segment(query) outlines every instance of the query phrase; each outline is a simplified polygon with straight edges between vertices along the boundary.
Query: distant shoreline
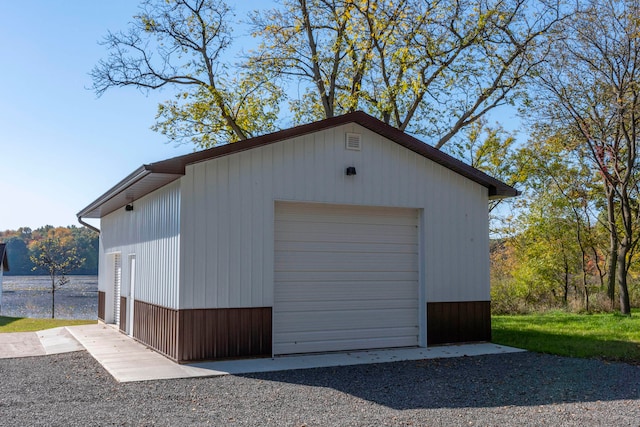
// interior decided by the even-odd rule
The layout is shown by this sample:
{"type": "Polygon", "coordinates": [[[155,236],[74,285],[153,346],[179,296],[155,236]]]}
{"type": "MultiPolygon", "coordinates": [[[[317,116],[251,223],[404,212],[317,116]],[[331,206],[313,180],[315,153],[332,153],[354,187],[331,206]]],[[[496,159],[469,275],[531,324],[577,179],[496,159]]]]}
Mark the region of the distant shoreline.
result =
{"type": "MultiPolygon", "coordinates": [[[[14,317],[51,318],[51,283],[48,275],[15,275],[3,277],[2,298],[0,309],[0,315],[14,317]]],[[[98,275],[69,275],[70,282],[57,290],[55,296],[56,318],[63,319],[97,319],[98,293],[98,275]]]]}

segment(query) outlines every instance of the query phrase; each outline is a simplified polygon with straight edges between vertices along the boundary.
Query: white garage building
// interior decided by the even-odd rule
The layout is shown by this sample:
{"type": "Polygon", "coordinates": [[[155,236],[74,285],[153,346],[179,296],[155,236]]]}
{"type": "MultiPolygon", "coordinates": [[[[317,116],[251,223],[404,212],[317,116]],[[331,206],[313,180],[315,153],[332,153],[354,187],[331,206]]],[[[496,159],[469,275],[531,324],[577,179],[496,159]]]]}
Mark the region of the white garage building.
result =
{"type": "Polygon", "coordinates": [[[121,330],[178,362],[236,357],[246,357],[377,348],[424,346],[444,343],[491,340],[490,317],[488,199],[516,196],[517,190],[360,111],[279,132],[142,166],[77,214],[79,218],[100,218],[99,319],[119,325],[121,330]]]}

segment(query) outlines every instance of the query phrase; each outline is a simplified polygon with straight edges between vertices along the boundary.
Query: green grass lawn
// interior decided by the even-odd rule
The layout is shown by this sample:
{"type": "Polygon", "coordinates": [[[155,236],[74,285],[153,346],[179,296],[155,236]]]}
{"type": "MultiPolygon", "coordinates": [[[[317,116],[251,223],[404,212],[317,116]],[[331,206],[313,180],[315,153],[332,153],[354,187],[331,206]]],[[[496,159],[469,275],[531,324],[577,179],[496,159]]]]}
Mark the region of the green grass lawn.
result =
{"type": "Polygon", "coordinates": [[[532,351],[573,357],[596,358],[613,361],[621,361],[640,365],[640,310],[634,310],[631,317],[611,313],[599,314],[575,314],[557,311],[547,313],[526,315],[500,315],[492,316],[492,334],[494,343],[525,349],[532,351]]]}
{"type": "Polygon", "coordinates": [[[58,327],[75,325],[92,324],[98,323],[96,320],[77,320],[55,319],[18,318],[10,317],[0,316],[0,333],[21,332],[27,332],[36,331],[58,327]]]}

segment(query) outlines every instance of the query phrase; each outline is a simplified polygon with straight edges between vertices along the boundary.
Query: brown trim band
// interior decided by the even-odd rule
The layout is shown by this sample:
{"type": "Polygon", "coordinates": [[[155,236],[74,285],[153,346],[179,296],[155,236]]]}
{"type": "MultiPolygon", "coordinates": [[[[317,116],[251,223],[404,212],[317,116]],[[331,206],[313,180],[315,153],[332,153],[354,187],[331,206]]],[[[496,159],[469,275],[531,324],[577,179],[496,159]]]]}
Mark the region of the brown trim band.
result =
{"type": "Polygon", "coordinates": [[[490,301],[472,301],[470,302],[433,302],[427,303],[427,346],[431,345],[466,342],[491,341],[491,326],[490,301]]]}
{"type": "Polygon", "coordinates": [[[252,307],[250,308],[195,309],[179,311],[179,361],[187,361],[249,357],[272,357],[272,307],[252,307]]]}
{"type": "Polygon", "coordinates": [[[103,291],[98,291],[98,319],[105,321],[105,313],[106,297],[106,293],[103,291]]]}
{"type": "Polygon", "coordinates": [[[120,300],[119,321],[119,329],[124,332],[126,332],[127,328],[127,298],[121,295],[120,300]]]}

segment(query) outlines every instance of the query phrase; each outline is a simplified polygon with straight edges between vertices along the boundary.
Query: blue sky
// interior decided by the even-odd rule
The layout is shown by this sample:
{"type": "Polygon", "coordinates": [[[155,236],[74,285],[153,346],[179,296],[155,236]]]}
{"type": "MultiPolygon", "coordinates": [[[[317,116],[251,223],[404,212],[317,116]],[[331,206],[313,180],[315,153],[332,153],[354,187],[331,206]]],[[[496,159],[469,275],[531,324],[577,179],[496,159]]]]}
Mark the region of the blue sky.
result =
{"type": "MultiPolygon", "coordinates": [[[[124,30],[137,10],[138,2],[134,0],[24,0],[26,1],[0,1],[0,55],[2,62],[0,69],[0,189],[0,230],[15,229],[22,226],[35,228],[48,224],[56,226],[78,225],[75,214],[140,165],[191,152],[194,146],[166,144],[164,136],[148,129],[153,125],[158,102],[171,98],[169,91],[151,93],[147,96],[133,88],[117,88],[109,90],[100,99],[87,87],[91,87],[90,70],[107,52],[98,42],[109,31],[124,30]]],[[[245,11],[254,2],[242,2],[245,11]]],[[[243,11],[237,10],[237,19],[243,18],[243,11]]]]}
{"type": "MultiPolygon", "coordinates": [[[[154,122],[157,104],[172,97],[171,91],[151,92],[147,96],[134,88],[113,88],[99,98],[87,88],[91,86],[90,71],[99,60],[107,55],[105,48],[98,43],[108,31],[125,30],[139,8],[136,0],[27,0],[21,1],[0,1],[0,55],[2,62],[0,69],[0,189],[0,230],[15,229],[24,226],[34,228],[49,224],[55,226],[78,225],[75,214],[141,165],[192,152],[193,145],[176,146],[166,142],[166,138],[150,129],[154,122]]],[[[236,4],[236,17],[238,21],[245,19],[247,11],[268,5],[271,1],[247,0],[236,4]]],[[[510,120],[504,110],[492,117],[503,122],[510,120]]]]}

